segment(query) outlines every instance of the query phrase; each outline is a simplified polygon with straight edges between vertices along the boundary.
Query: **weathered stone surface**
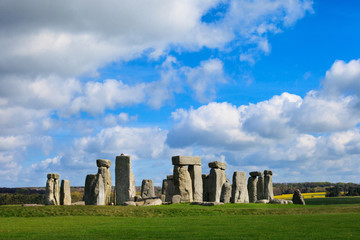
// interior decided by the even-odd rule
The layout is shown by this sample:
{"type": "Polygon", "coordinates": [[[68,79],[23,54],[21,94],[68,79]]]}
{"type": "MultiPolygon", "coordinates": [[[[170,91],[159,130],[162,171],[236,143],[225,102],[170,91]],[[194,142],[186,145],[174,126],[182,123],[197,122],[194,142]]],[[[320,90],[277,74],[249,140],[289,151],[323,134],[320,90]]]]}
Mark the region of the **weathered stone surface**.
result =
{"type": "Polygon", "coordinates": [[[70,205],[85,205],[85,201],[77,201],[79,202],[75,202],[70,205]]]}
{"type": "Polygon", "coordinates": [[[101,174],[90,174],[88,175],[87,175],[85,183],[84,196],[85,205],[105,205],[105,192],[104,181],[101,174]]]}
{"type": "Polygon", "coordinates": [[[269,200],[265,199],[260,199],[262,200],[257,200],[256,203],[262,203],[266,204],[269,203],[269,200]]]}
{"type": "Polygon", "coordinates": [[[173,180],[173,175],[167,175],[167,180],[173,180]]]}
{"type": "Polygon", "coordinates": [[[111,161],[106,159],[98,159],[96,160],[97,166],[98,167],[103,167],[110,168],[111,164],[111,161]]]}
{"type": "Polygon", "coordinates": [[[293,204],[296,204],[305,205],[305,201],[299,189],[296,189],[294,193],[292,198],[293,204]]]}
{"type": "Polygon", "coordinates": [[[59,205],[60,203],[60,191],[59,180],[59,175],[55,173],[48,173],[47,176],[46,191],[45,204],[48,205],[59,205]]]}
{"type": "Polygon", "coordinates": [[[280,199],[274,199],[276,198],[272,199],[268,202],[271,204],[289,204],[289,201],[288,200],[280,199]]]}
{"type": "Polygon", "coordinates": [[[224,163],[216,161],[213,161],[208,164],[209,168],[220,168],[218,169],[226,170],[226,163],[224,163]]]}
{"type": "Polygon", "coordinates": [[[123,155],[117,156],[116,155],[115,170],[115,179],[116,201],[116,205],[120,205],[124,203],[125,202],[133,200],[134,197],[136,193],[135,190],[135,178],[131,170],[131,160],[130,156],[126,156],[122,154],[123,155]]]}
{"type": "Polygon", "coordinates": [[[255,177],[249,177],[248,180],[248,185],[249,201],[251,203],[255,203],[257,200],[257,188],[256,190],[257,184],[257,178],[255,177]]]}
{"type": "Polygon", "coordinates": [[[194,201],[200,202],[203,201],[203,185],[202,174],[202,170],[200,165],[189,165],[188,170],[190,174],[192,182],[193,200],[194,201]]]}
{"type": "Polygon", "coordinates": [[[137,206],[137,204],[133,201],[128,201],[126,202],[125,202],[121,205],[128,206],[137,206]]]}
{"type": "Polygon", "coordinates": [[[153,180],[151,179],[145,179],[142,181],[141,192],[141,197],[144,198],[151,198],[155,197],[155,194],[153,180]]]}
{"type": "Polygon", "coordinates": [[[220,202],[226,203],[230,203],[231,195],[232,191],[232,187],[230,183],[231,182],[227,180],[223,185],[220,199],[220,202]]]}
{"type": "Polygon", "coordinates": [[[59,179],[59,174],[53,173],[49,173],[48,175],[47,173],[47,178],[50,179],[51,178],[55,179],[59,179]]]}
{"type": "Polygon", "coordinates": [[[172,204],[176,204],[181,202],[181,196],[179,195],[173,195],[172,198],[171,202],[172,204]]]}
{"type": "Polygon", "coordinates": [[[264,195],[264,177],[262,173],[260,173],[262,174],[258,176],[257,189],[257,199],[260,200],[265,198],[264,195]]]}
{"type": "MultiPolygon", "coordinates": [[[[101,174],[104,184],[105,198],[105,203],[103,204],[107,205],[111,204],[110,200],[111,196],[111,190],[112,186],[111,177],[111,172],[109,168],[110,167],[104,167],[102,166],[98,168],[98,174],[101,174]]],[[[107,161],[109,161],[108,159],[107,161]]],[[[98,165],[99,167],[99,164],[98,165]]]]}
{"type": "Polygon", "coordinates": [[[203,201],[205,202],[209,201],[209,185],[208,187],[209,183],[208,183],[209,178],[209,174],[202,174],[203,186],[203,201]]]}
{"type": "Polygon", "coordinates": [[[272,176],[272,171],[270,170],[265,170],[264,173],[264,199],[266,199],[270,200],[274,199],[273,189],[272,176]]]}
{"type": "Polygon", "coordinates": [[[173,176],[174,174],[174,186],[175,190],[174,193],[181,196],[181,202],[192,202],[193,198],[192,183],[189,171],[188,172],[187,166],[178,165],[174,165],[173,176]]]}
{"type": "Polygon", "coordinates": [[[201,165],[201,157],[191,156],[173,156],[172,159],[172,164],[175,165],[201,165]]]}
{"type": "Polygon", "coordinates": [[[161,194],[160,198],[163,203],[167,201],[165,201],[166,199],[166,195],[162,194],[161,194]]]}
{"type": "Polygon", "coordinates": [[[235,203],[249,203],[249,196],[247,186],[247,181],[246,183],[247,178],[247,174],[244,172],[235,171],[233,175],[232,195],[232,202],[235,203]]]}
{"type": "Polygon", "coordinates": [[[255,171],[248,173],[251,175],[249,176],[256,177],[262,175],[262,172],[260,171],[255,171]]]}
{"type": "Polygon", "coordinates": [[[211,168],[209,176],[208,184],[209,196],[209,201],[212,202],[220,202],[221,193],[223,184],[225,183],[227,178],[225,172],[225,171],[220,168],[211,168]]]}
{"type": "Polygon", "coordinates": [[[70,185],[70,181],[68,180],[63,180],[61,181],[60,196],[60,205],[71,205],[71,196],[70,185]]]}
{"type": "Polygon", "coordinates": [[[161,200],[164,202],[166,202],[171,203],[171,199],[174,194],[174,184],[173,179],[165,179],[163,180],[162,189],[162,193],[161,197],[164,196],[164,199],[161,200]]]}
{"type": "Polygon", "coordinates": [[[144,203],[144,206],[149,206],[162,205],[162,203],[161,199],[157,198],[153,199],[146,199],[144,203]]]}

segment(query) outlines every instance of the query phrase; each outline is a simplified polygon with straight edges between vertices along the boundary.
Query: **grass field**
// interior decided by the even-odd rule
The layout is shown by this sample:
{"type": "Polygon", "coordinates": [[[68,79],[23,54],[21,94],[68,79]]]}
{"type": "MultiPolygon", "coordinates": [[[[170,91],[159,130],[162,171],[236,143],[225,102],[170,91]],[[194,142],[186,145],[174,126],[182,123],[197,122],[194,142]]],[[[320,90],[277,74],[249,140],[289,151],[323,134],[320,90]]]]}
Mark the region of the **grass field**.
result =
{"type": "Polygon", "coordinates": [[[0,206],[0,239],[135,239],[268,239],[356,239],[360,237],[360,198],[338,198],[328,200],[329,198],[322,201],[329,201],[326,206],[317,199],[310,199],[311,201],[318,200],[305,206],[293,205],[247,204],[227,204],[220,206],[205,207],[186,204],[168,205],[148,207],[98,206],[45,206],[33,207],[11,206],[0,206]],[[344,204],[344,199],[350,199],[344,204]]]}
{"type": "MultiPolygon", "coordinates": [[[[325,198],[326,192],[317,192],[313,193],[302,193],[302,196],[305,198],[303,199],[320,198],[325,198]]],[[[280,199],[282,199],[291,200],[293,196],[293,194],[281,194],[283,195],[279,195],[275,196],[275,198],[280,199]]]]}

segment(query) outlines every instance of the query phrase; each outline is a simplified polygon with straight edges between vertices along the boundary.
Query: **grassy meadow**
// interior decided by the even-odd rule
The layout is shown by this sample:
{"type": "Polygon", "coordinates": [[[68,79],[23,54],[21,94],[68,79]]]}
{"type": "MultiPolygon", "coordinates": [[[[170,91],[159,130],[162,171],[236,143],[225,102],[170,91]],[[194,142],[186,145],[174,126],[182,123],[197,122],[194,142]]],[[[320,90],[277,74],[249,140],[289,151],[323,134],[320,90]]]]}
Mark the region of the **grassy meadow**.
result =
{"type": "Polygon", "coordinates": [[[39,206],[33,207],[11,206],[0,206],[0,239],[150,239],[289,239],[353,239],[360,238],[360,198],[324,198],[321,203],[320,198],[307,199],[307,206],[293,205],[251,204],[229,204],[208,207],[185,204],[167,205],[147,207],[121,206],[39,206]]]}

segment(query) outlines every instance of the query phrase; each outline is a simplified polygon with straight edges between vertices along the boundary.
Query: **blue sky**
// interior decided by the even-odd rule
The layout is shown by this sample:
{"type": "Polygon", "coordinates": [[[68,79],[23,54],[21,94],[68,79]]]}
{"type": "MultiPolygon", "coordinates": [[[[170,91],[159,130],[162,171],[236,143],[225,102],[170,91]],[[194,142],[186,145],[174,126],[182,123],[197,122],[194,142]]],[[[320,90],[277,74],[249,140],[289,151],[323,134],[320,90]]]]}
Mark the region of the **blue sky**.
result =
{"type": "Polygon", "coordinates": [[[58,172],[62,179],[70,179],[71,185],[82,186],[86,175],[97,172],[95,159],[104,158],[114,161],[120,153],[130,154],[137,185],[144,179],[153,179],[157,186],[172,170],[171,155],[196,155],[202,157],[203,173],[209,173],[207,163],[214,160],[227,162],[227,176],[231,179],[233,172],[273,169],[275,182],[301,182],[306,181],[359,182],[360,136],[360,58],[359,3],[355,1],[265,0],[130,1],[62,1],[58,3],[31,0],[26,2],[8,1],[0,2],[0,123],[0,181],[2,187],[44,186],[48,172],[58,172]]]}

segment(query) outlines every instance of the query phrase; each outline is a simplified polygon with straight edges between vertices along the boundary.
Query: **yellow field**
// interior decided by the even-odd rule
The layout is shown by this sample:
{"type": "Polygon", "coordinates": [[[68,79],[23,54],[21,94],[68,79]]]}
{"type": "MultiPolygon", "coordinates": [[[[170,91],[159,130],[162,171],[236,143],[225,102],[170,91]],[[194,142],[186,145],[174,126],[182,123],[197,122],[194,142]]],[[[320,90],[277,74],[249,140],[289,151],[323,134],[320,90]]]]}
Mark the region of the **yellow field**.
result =
{"type": "MultiPolygon", "coordinates": [[[[326,192],[316,192],[314,193],[302,193],[302,196],[305,198],[303,199],[316,198],[325,198],[325,196],[326,192]]],[[[291,200],[293,195],[294,194],[282,194],[284,195],[278,195],[273,197],[277,199],[282,199],[291,200]]]]}

